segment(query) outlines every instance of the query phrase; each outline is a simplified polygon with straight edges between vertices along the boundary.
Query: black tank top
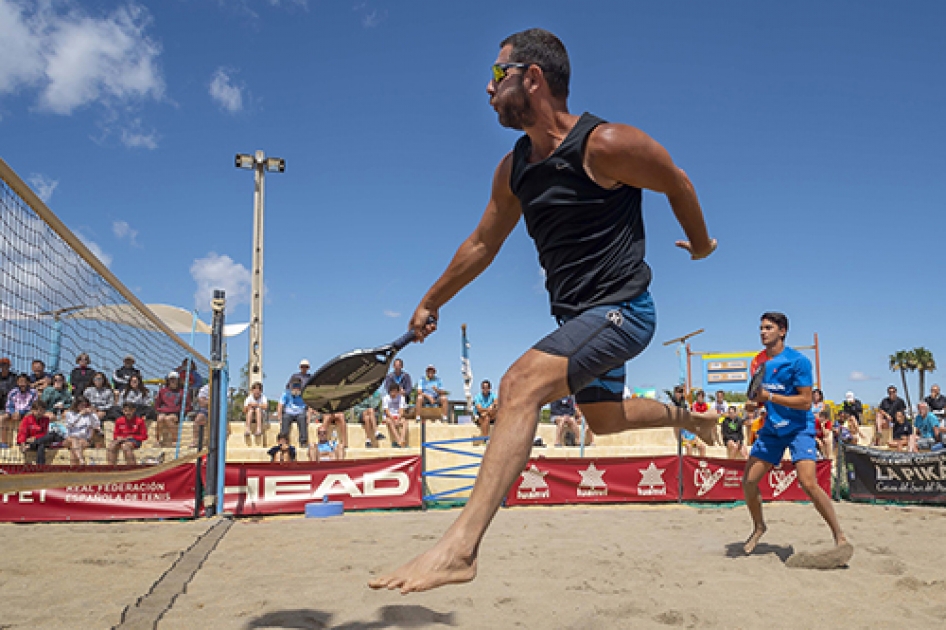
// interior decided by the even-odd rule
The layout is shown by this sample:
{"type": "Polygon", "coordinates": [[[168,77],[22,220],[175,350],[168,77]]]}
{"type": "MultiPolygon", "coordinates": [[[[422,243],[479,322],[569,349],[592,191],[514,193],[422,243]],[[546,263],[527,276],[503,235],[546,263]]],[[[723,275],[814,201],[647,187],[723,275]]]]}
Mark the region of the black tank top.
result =
{"type": "Polygon", "coordinates": [[[546,274],[546,287],[550,294],[551,310],[556,317],[573,316],[591,307],[622,302],[636,298],[648,288],[651,278],[650,267],[644,262],[645,239],[641,208],[641,189],[623,184],[613,189],[602,188],[587,175],[584,168],[584,155],[587,139],[592,130],[606,121],[585,112],[557,149],[545,160],[530,165],[531,142],[527,134],[519,139],[514,148],[510,187],[520,201],[528,233],[535,241],[540,263],[546,274]]]}

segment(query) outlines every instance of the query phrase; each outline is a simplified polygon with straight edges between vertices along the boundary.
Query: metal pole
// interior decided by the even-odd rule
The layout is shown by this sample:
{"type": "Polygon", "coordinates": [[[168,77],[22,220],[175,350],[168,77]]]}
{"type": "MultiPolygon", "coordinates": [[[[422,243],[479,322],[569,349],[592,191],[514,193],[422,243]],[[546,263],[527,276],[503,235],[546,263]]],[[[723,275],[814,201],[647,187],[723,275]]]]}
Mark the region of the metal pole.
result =
{"type": "Polygon", "coordinates": [[[818,388],[821,389],[820,359],[820,350],[818,334],[814,332],[814,346],[815,360],[816,382],[818,388]]]}
{"type": "MultiPolygon", "coordinates": [[[[216,419],[220,418],[220,398],[219,394],[222,380],[220,367],[223,349],[223,330],[225,314],[225,291],[215,289],[212,304],[213,314],[211,340],[211,392],[212,390],[210,417],[216,419]]],[[[215,516],[219,510],[217,505],[218,477],[219,441],[220,425],[216,422],[208,422],[209,432],[206,489],[207,493],[204,497],[205,516],[215,516]]]]}
{"type": "Polygon", "coordinates": [[[226,448],[228,435],[228,422],[229,402],[227,394],[229,386],[229,367],[225,361],[222,370],[221,389],[214,395],[220,403],[218,410],[219,418],[217,419],[219,442],[217,464],[217,495],[219,499],[218,513],[222,514],[224,509],[225,491],[226,448]]]}
{"type": "Polygon", "coordinates": [[[253,236],[251,315],[249,355],[249,382],[263,381],[263,368],[262,364],[263,352],[262,327],[263,310],[262,295],[263,288],[264,238],[264,198],[265,176],[265,153],[259,149],[255,155],[254,231],[253,236]]]}
{"type": "MultiPolygon", "coordinates": [[[[184,377],[184,390],[178,426],[178,433],[175,454],[175,459],[179,458],[180,454],[183,431],[184,420],[186,416],[187,401],[190,395],[189,385],[191,368],[189,367],[193,361],[193,356],[189,355],[184,377]]],[[[195,341],[196,327],[198,319],[198,312],[195,308],[192,312],[192,329],[190,339],[190,346],[193,347],[195,341]]],[[[196,415],[194,420],[196,423],[196,415]]]]}

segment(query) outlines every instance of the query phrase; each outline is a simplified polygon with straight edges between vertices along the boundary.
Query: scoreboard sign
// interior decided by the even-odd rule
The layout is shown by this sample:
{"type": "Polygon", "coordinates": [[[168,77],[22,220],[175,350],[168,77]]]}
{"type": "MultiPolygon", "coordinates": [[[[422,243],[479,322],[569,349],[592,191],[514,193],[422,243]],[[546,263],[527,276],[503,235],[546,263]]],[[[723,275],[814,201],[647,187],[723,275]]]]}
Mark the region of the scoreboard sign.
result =
{"type": "Polygon", "coordinates": [[[739,354],[707,354],[702,356],[703,371],[702,388],[709,393],[716,390],[731,391],[744,390],[748,384],[750,377],[750,368],[752,360],[755,355],[750,353],[741,353],[739,354]]]}

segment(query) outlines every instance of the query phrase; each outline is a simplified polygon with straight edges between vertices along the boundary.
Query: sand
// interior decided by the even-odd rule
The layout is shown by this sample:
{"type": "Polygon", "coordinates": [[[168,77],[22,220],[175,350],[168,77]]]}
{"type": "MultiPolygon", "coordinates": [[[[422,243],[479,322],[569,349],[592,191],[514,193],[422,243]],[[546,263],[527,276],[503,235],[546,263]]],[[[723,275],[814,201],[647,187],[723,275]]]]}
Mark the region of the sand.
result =
{"type": "MultiPolygon", "coordinates": [[[[407,596],[367,589],[365,581],[428,548],[458,514],[453,511],[348,514],[323,521],[291,517],[235,521],[157,626],[163,629],[220,628],[662,628],[669,627],[718,628],[942,628],[946,622],[946,547],[939,541],[946,528],[946,509],[838,504],[839,517],[857,551],[846,570],[822,571],[788,568],[784,561],[795,552],[828,548],[828,531],[810,504],[767,504],[769,530],[752,557],[740,551],[750,526],[745,507],[696,509],[688,506],[521,508],[501,510],[484,543],[475,582],[407,596]]],[[[0,563],[0,628],[108,628],[118,622],[123,608],[144,594],[211,522],[122,524],[2,525],[0,533],[5,543],[0,563]]]]}

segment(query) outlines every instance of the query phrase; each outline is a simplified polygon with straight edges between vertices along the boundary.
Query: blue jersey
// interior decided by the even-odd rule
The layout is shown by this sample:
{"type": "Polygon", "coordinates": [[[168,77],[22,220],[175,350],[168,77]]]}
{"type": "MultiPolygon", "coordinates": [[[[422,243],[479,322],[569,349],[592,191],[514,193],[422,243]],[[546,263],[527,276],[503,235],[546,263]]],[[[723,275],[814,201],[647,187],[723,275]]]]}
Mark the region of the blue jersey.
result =
{"type": "MultiPolygon", "coordinates": [[[[811,361],[798,351],[786,346],[780,354],[765,363],[765,372],[762,387],[774,395],[796,396],[799,387],[811,387],[813,383],[811,361]]],[[[786,435],[801,430],[814,431],[814,417],[809,408],[801,410],[767,402],[765,428],[779,435],[786,435]]]]}
{"type": "MultiPolygon", "coordinates": [[[[473,400],[474,408],[481,407],[485,410],[492,406],[496,400],[495,394],[491,391],[488,396],[484,396],[481,392],[475,396],[473,400]]],[[[479,411],[477,409],[476,413],[479,415],[479,411]]]]}

